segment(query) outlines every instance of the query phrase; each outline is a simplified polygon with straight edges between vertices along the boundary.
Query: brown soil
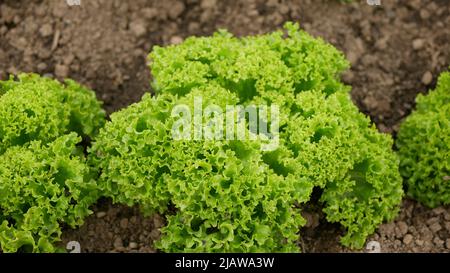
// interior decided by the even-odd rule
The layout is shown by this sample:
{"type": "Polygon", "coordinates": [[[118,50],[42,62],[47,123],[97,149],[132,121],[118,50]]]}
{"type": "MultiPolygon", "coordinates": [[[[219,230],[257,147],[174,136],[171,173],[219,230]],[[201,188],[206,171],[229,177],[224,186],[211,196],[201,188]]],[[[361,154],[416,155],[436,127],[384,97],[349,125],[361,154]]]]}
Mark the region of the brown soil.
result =
{"type": "MultiPolygon", "coordinates": [[[[81,6],[68,6],[65,0],[0,0],[0,80],[21,71],[45,74],[61,79],[70,77],[94,89],[109,113],[113,112],[139,100],[143,93],[150,90],[150,75],[146,65],[146,56],[153,46],[178,43],[190,35],[208,35],[218,28],[226,28],[237,35],[264,33],[278,28],[287,20],[299,21],[306,30],[329,41],[344,52],[353,66],[343,77],[344,81],[353,86],[352,97],[362,111],[370,116],[381,131],[395,134],[401,121],[413,108],[416,95],[434,86],[438,74],[450,65],[450,6],[447,0],[381,0],[381,7],[368,6],[364,0],[345,5],[337,0],[248,0],[236,1],[202,0],[147,0],[81,0],[81,6]]],[[[152,241],[159,236],[158,228],[164,223],[160,216],[144,218],[137,209],[114,205],[103,199],[94,209],[94,213],[78,231],[67,230],[63,236],[63,241],[78,240],[84,252],[127,251],[154,252],[152,241]]],[[[413,201],[405,200],[401,213],[395,222],[383,225],[371,239],[380,242],[382,252],[450,252],[450,208],[427,209],[413,201]]],[[[342,231],[335,225],[327,224],[321,217],[315,221],[320,225],[306,229],[301,243],[307,252],[350,251],[339,246],[338,238],[342,231]]],[[[311,219],[320,217],[313,213],[311,219]]]]}
{"type": "Polygon", "coordinates": [[[112,205],[111,200],[100,200],[93,210],[96,212],[88,218],[83,226],[76,230],[67,230],[62,239],[61,247],[66,246],[68,242],[73,241],[79,242],[81,247],[82,252],[137,252],[152,253],[156,252],[152,242],[160,238],[160,233],[159,229],[165,225],[164,218],[158,215],[151,217],[144,217],[139,211],[137,207],[131,208],[120,205],[112,205]]]}
{"type": "MultiPolygon", "coordinates": [[[[403,200],[402,209],[395,221],[381,225],[374,235],[370,236],[367,241],[367,247],[357,252],[376,252],[376,250],[369,247],[371,242],[377,242],[379,246],[378,252],[390,252],[427,253],[450,252],[450,207],[441,207],[434,209],[430,209],[426,208],[412,200],[403,200]]],[[[339,226],[327,223],[320,215],[320,219],[317,228],[304,228],[305,235],[302,239],[301,244],[306,252],[354,252],[354,250],[343,248],[339,242],[339,236],[344,233],[339,226]]]]}

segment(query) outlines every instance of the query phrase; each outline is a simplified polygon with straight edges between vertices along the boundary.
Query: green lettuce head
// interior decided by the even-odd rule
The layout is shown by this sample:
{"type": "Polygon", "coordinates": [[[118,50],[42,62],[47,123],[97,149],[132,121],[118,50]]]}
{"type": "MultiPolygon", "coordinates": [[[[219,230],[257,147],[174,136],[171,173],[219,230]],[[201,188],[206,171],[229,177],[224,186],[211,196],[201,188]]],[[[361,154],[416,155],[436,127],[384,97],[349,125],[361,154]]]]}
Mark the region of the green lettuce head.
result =
{"type": "Polygon", "coordinates": [[[396,144],[398,148],[401,161],[400,166],[401,175],[406,179],[406,183],[409,195],[430,207],[437,207],[435,206],[450,204],[450,72],[445,72],[440,77],[436,89],[431,91],[428,95],[418,95],[416,110],[407,118],[400,128],[396,144]]]}

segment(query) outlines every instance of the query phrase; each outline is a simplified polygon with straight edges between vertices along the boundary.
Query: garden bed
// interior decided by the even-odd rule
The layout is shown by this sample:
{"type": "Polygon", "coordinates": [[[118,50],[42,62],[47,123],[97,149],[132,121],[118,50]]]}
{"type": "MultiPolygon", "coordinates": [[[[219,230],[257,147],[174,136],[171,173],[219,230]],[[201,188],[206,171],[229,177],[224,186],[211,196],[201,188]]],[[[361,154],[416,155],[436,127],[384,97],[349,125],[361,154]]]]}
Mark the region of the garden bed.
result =
{"type": "MultiPolygon", "coordinates": [[[[198,0],[136,1],[96,0],[82,1],[80,6],[68,6],[66,1],[22,1],[0,0],[0,79],[5,79],[9,73],[15,74],[21,71],[52,75],[59,79],[69,77],[95,90],[109,114],[141,99],[144,92],[151,90],[149,73],[146,63],[146,56],[153,46],[178,43],[190,35],[209,35],[219,28],[225,28],[238,36],[264,33],[277,29],[287,20],[297,21],[311,34],[322,37],[344,52],[353,66],[343,77],[344,82],[352,86],[352,96],[361,111],[369,115],[380,131],[396,135],[400,123],[413,109],[416,95],[434,87],[438,75],[450,65],[450,7],[447,0],[382,1],[381,7],[368,6],[364,1],[348,4],[337,1],[232,1],[198,0]]],[[[164,225],[164,216],[144,218],[137,209],[113,204],[107,199],[101,199],[94,208],[94,213],[79,230],[66,230],[63,234],[63,242],[80,241],[82,251],[91,252],[127,251],[154,252],[152,242],[160,237],[158,229],[164,225]]],[[[450,252],[450,207],[427,209],[413,200],[404,200],[400,214],[394,222],[382,225],[370,239],[380,243],[382,252],[450,252]]],[[[320,213],[311,210],[304,215],[309,222],[299,243],[304,252],[346,252],[350,250],[341,247],[338,241],[343,232],[338,225],[328,224],[320,213]]]]}

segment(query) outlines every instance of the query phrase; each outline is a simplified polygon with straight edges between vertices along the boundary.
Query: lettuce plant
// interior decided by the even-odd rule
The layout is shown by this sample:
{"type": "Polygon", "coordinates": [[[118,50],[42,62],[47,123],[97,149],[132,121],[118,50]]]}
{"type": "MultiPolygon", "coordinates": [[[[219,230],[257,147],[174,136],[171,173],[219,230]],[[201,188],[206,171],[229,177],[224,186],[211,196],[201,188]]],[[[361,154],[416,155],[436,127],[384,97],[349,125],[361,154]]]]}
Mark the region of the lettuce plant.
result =
{"type": "Polygon", "coordinates": [[[153,85],[157,93],[187,94],[194,87],[213,82],[237,95],[241,104],[279,104],[282,110],[281,133],[282,145],[278,150],[264,154],[263,158],[277,173],[297,177],[298,181],[308,180],[316,187],[323,189],[322,201],[328,220],[342,223],[349,232],[341,239],[344,245],[361,248],[366,238],[382,221],[392,219],[397,213],[402,194],[401,180],[398,171],[398,158],[391,152],[392,140],[388,135],[379,134],[366,118],[354,106],[348,94],[349,89],[339,81],[339,73],[348,67],[348,63],[339,51],[330,45],[299,30],[297,25],[289,23],[285,26],[286,32],[278,31],[271,34],[253,37],[236,38],[224,30],[211,37],[187,39],[183,44],[164,48],[156,47],[150,55],[151,67],[154,78],[153,85]]]}
{"type": "Polygon", "coordinates": [[[168,224],[162,231],[164,237],[156,244],[160,249],[171,252],[232,252],[295,251],[298,228],[305,223],[294,203],[307,201],[312,190],[312,185],[305,180],[299,192],[294,188],[302,183],[289,176],[278,175],[264,163],[258,142],[232,140],[204,141],[172,140],[171,131],[174,121],[171,117],[171,109],[178,104],[186,104],[192,108],[195,96],[203,96],[208,102],[215,102],[219,104],[237,102],[237,98],[230,92],[217,86],[206,86],[202,88],[196,88],[190,95],[180,98],[171,94],[164,94],[152,99],[148,94],[138,103],[111,116],[111,120],[100,133],[90,151],[92,164],[98,166],[102,171],[98,183],[101,190],[115,201],[131,205],[140,204],[145,212],[150,213],[156,211],[167,214],[168,224]]]}
{"type": "Polygon", "coordinates": [[[70,80],[62,84],[56,81],[33,74],[21,74],[16,82],[12,76],[9,80],[0,82],[0,247],[3,252],[56,252],[54,244],[60,238],[62,225],[73,227],[81,224],[84,217],[90,213],[88,207],[97,200],[98,192],[90,168],[86,165],[82,147],[78,144],[82,141],[82,137],[89,138],[96,134],[105,121],[105,114],[95,96],[94,92],[87,89],[70,80]]]}
{"type": "Polygon", "coordinates": [[[13,77],[6,81],[0,81],[0,154],[4,153],[8,147],[25,144],[33,140],[40,140],[45,143],[51,141],[64,134],[75,132],[84,137],[92,137],[105,122],[105,113],[101,108],[101,104],[96,98],[94,92],[83,87],[71,80],[67,80],[63,85],[58,81],[32,74],[21,74],[16,82],[13,77]]]}
{"type": "Polygon", "coordinates": [[[303,32],[296,25],[288,23],[283,30],[266,35],[238,38],[225,31],[219,31],[211,37],[191,37],[180,45],[155,48],[149,56],[157,98],[145,96],[142,101],[114,115],[96,139],[91,150],[90,163],[101,171],[99,184],[103,191],[117,202],[129,204],[140,204],[146,213],[156,211],[167,214],[168,224],[162,231],[163,236],[156,246],[165,251],[223,251],[227,252],[284,251],[298,250],[294,243],[304,221],[300,216],[301,207],[310,200],[314,187],[321,192],[321,201],[328,220],[341,223],[348,231],[342,239],[344,245],[360,248],[369,234],[383,221],[392,219],[396,215],[402,195],[402,185],[398,169],[398,159],[391,150],[392,138],[379,132],[351,101],[348,88],[339,81],[339,73],[348,67],[348,63],[340,52],[330,45],[303,32]],[[195,97],[202,97],[206,104],[275,105],[280,106],[280,144],[275,150],[265,151],[260,150],[262,141],[236,140],[174,140],[170,133],[174,121],[170,112],[176,105],[185,104],[192,108],[195,97]]]}
{"type": "Polygon", "coordinates": [[[90,170],[85,163],[82,151],[76,145],[82,140],[74,133],[60,137],[44,145],[41,141],[32,141],[22,146],[13,146],[0,156],[0,246],[3,252],[52,252],[56,251],[54,243],[59,241],[62,225],[73,227],[82,224],[83,218],[90,213],[88,207],[97,200],[98,195],[95,181],[91,177],[90,170]]]}
{"type": "Polygon", "coordinates": [[[307,179],[323,191],[320,200],[323,204],[323,209],[329,221],[341,223],[347,230],[347,234],[340,240],[344,245],[359,248],[363,246],[366,238],[384,221],[391,220],[397,215],[403,192],[401,180],[398,170],[398,159],[391,149],[393,142],[390,136],[378,133],[375,127],[370,125],[370,120],[358,111],[346,92],[337,92],[330,95],[315,91],[305,91],[298,94],[290,107],[295,109],[284,123],[285,129],[280,136],[283,145],[276,151],[270,152],[265,155],[273,169],[281,173],[291,173],[300,179],[307,179]]]}
{"type": "Polygon", "coordinates": [[[440,77],[436,89],[431,91],[425,96],[420,94],[417,98],[416,110],[404,121],[400,128],[396,145],[399,151],[400,159],[400,170],[402,175],[405,179],[409,195],[430,207],[435,207],[444,204],[450,204],[450,72],[445,72],[440,77]]]}

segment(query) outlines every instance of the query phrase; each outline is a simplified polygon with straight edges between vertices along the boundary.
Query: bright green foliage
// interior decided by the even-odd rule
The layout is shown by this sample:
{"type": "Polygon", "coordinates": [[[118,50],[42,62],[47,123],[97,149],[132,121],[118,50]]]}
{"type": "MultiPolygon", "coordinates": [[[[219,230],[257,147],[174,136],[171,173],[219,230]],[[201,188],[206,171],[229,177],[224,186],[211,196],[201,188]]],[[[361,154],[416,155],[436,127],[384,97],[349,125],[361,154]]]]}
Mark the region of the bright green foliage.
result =
{"type": "Polygon", "coordinates": [[[97,198],[96,182],[91,179],[90,170],[85,164],[82,152],[75,145],[82,140],[74,133],[60,137],[48,144],[43,144],[39,141],[32,141],[21,147],[17,146],[9,148],[4,154],[0,155],[0,246],[3,252],[55,252],[54,243],[58,241],[61,234],[61,228],[63,224],[73,227],[82,224],[82,219],[90,213],[88,208],[97,198]]]}
{"type": "Polygon", "coordinates": [[[195,86],[214,83],[236,94],[241,104],[278,104],[281,109],[281,145],[278,150],[264,154],[263,159],[278,174],[295,176],[298,181],[308,180],[315,186],[323,189],[322,201],[329,221],[340,222],[348,229],[348,234],[341,240],[344,245],[360,248],[369,234],[383,221],[392,219],[397,213],[402,194],[401,180],[398,171],[398,160],[391,150],[392,142],[390,137],[378,133],[352,103],[348,94],[349,88],[340,83],[338,74],[349,66],[342,54],[330,45],[299,30],[297,25],[289,23],[285,26],[287,34],[278,31],[271,34],[253,37],[237,38],[223,30],[208,38],[188,38],[183,44],[164,48],[156,47],[150,55],[151,65],[156,92],[185,95],[195,86]]]}
{"type": "Polygon", "coordinates": [[[144,97],[142,101],[112,115],[111,120],[101,132],[93,145],[90,162],[101,170],[100,187],[117,202],[142,205],[144,212],[168,212],[168,225],[162,230],[163,238],[156,244],[160,249],[171,252],[184,251],[202,252],[219,251],[231,252],[282,251],[298,250],[294,244],[304,220],[300,217],[299,208],[310,199],[314,186],[322,192],[321,200],[328,220],[341,223],[349,231],[342,240],[344,245],[361,248],[366,238],[382,221],[392,219],[396,214],[403,193],[396,155],[391,151],[392,139],[378,132],[351,101],[348,88],[339,81],[339,73],[349,66],[343,55],[332,46],[301,31],[294,24],[286,24],[286,34],[282,31],[260,36],[236,38],[224,30],[211,37],[189,38],[182,44],[165,48],[155,47],[150,57],[157,98],[144,97]],[[174,121],[170,114],[175,105],[186,104],[192,110],[194,97],[203,97],[203,107],[210,104],[225,105],[278,105],[281,111],[280,128],[280,144],[276,150],[264,153],[260,148],[262,141],[210,141],[174,141],[170,131],[174,121]]]}
{"type": "Polygon", "coordinates": [[[237,94],[241,104],[261,101],[261,97],[269,102],[282,104],[286,99],[292,100],[294,95],[302,91],[309,90],[321,91],[329,95],[342,87],[337,74],[348,67],[348,63],[340,52],[332,46],[319,39],[314,38],[305,32],[298,30],[298,26],[291,24],[286,24],[288,37],[284,39],[284,32],[278,31],[267,35],[246,37],[239,39],[222,30],[211,37],[195,37],[189,38],[182,44],[165,48],[155,47],[150,55],[152,73],[154,77],[153,86],[158,94],[167,92],[182,95],[186,94],[192,87],[213,82],[237,94]]]}
{"type": "Polygon", "coordinates": [[[445,72],[440,76],[437,87],[426,96],[418,95],[416,109],[405,121],[401,126],[396,144],[399,150],[400,160],[400,170],[402,175],[406,180],[409,195],[430,207],[434,207],[444,204],[450,204],[450,72],[445,72]]]}
{"type": "Polygon", "coordinates": [[[304,91],[297,96],[289,109],[295,109],[285,123],[285,128],[281,136],[283,146],[276,151],[268,153],[265,157],[270,158],[270,165],[280,173],[293,173],[298,179],[305,178],[324,190],[320,200],[324,203],[324,210],[330,222],[338,222],[347,228],[347,233],[341,240],[344,245],[359,248],[363,246],[366,238],[375,231],[376,227],[386,220],[391,220],[396,216],[403,193],[401,179],[397,169],[399,163],[397,157],[391,150],[393,144],[390,136],[378,133],[375,127],[370,127],[370,120],[360,113],[350,99],[348,93],[339,91],[328,96],[320,92],[314,91],[304,91]]]}
{"type": "Polygon", "coordinates": [[[77,147],[82,138],[77,136],[93,137],[105,121],[105,114],[95,96],[94,92],[87,89],[70,80],[66,81],[64,85],[54,80],[33,74],[21,74],[16,82],[12,77],[7,81],[0,81],[0,247],[3,252],[55,252],[54,243],[59,240],[62,225],[73,227],[82,223],[84,217],[90,213],[87,207],[96,201],[98,195],[95,181],[91,179],[91,173],[85,162],[81,147],[77,147]]]}
{"type": "Polygon", "coordinates": [[[94,93],[71,80],[67,80],[64,85],[54,80],[33,74],[21,74],[17,82],[12,78],[7,81],[0,81],[0,99],[0,154],[4,153],[8,147],[25,144],[33,140],[41,140],[45,143],[51,141],[64,134],[74,131],[80,135],[92,137],[104,123],[105,114],[96,98],[94,93]]]}
{"type": "Polygon", "coordinates": [[[263,161],[258,142],[240,141],[203,141],[173,140],[171,133],[172,126],[175,119],[170,117],[172,108],[177,104],[186,104],[193,110],[194,95],[206,98],[205,105],[216,101],[219,105],[238,101],[233,94],[214,85],[194,90],[189,96],[179,99],[169,94],[152,98],[146,95],[142,101],[111,116],[111,121],[102,129],[91,150],[91,162],[102,170],[99,185],[103,192],[112,197],[114,201],[129,204],[141,204],[145,212],[151,213],[152,211],[167,212],[169,204],[176,209],[175,215],[169,213],[167,226],[162,230],[163,236],[157,245],[163,250],[171,252],[185,251],[190,252],[224,252],[295,251],[298,228],[305,223],[294,205],[297,200],[307,200],[313,186],[305,182],[301,192],[294,189],[297,182],[291,176],[285,177],[275,174],[263,161]]]}

